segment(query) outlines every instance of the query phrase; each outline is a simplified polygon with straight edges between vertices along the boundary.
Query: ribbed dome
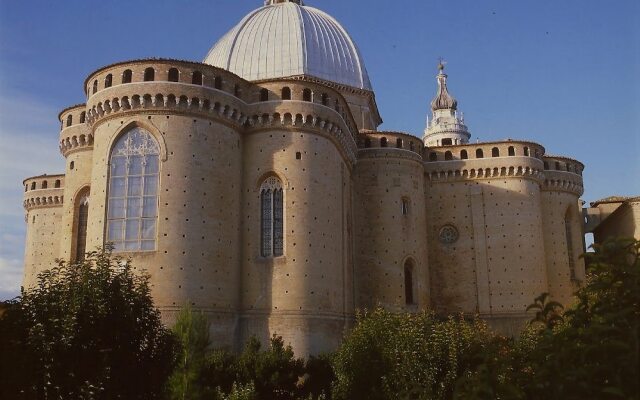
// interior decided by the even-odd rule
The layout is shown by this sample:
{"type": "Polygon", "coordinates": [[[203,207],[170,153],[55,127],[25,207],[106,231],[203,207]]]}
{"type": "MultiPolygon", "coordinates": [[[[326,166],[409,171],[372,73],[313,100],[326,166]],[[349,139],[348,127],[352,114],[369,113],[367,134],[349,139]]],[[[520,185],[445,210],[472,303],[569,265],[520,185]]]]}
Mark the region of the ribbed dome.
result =
{"type": "Polygon", "coordinates": [[[372,88],[367,72],[357,47],[347,32],[334,18],[319,10],[290,1],[277,2],[269,1],[267,5],[252,12],[215,44],[203,62],[231,71],[248,80],[258,80],[301,75],[307,75],[333,82],[368,90],[372,88]]]}

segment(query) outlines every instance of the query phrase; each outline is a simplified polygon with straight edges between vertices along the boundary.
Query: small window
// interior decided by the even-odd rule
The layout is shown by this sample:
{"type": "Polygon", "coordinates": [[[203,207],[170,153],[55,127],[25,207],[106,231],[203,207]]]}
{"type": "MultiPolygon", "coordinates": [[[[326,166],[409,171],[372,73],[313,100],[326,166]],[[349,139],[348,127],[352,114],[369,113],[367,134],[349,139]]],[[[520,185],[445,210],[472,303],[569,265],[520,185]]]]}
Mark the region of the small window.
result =
{"type": "Polygon", "coordinates": [[[201,72],[199,71],[194,71],[192,75],[192,84],[197,85],[202,85],[203,81],[203,76],[201,72]]]}
{"type": "Polygon", "coordinates": [[[288,87],[284,87],[282,90],[282,100],[291,100],[291,89],[288,87]]]}
{"type": "Polygon", "coordinates": [[[179,80],[179,72],[177,68],[170,68],[168,72],[168,81],[171,82],[178,82],[179,80]]]}
{"type": "Polygon", "coordinates": [[[406,305],[413,305],[414,303],[413,277],[413,268],[410,262],[408,260],[405,264],[404,271],[405,298],[406,305]]]}
{"type": "Polygon", "coordinates": [[[511,156],[515,156],[515,150],[513,146],[510,146],[508,149],[508,155],[511,156]]]}
{"type": "Polygon", "coordinates": [[[549,170],[549,163],[546,161],[544,161],[544,168],[545,170],[549,170]]]}
{"type": "Polygon", "coordinates": [[[555,169],[557,170],[561,170],[561,166],[560,162],[557,162],[556,160],[555,165],[555,169]]]}
{"type": "Polygon", "coordinates": [[[260,101],[264,102],[269,100],[269,91],[266,89],[261,89],[260,92],[260,101]]]}
{"type": "Polygon", "coordinates": [[[328,104],[328,95],[325,93],[323,93],[321,97],[321,99],[322,105],[327,106],[328,104]]]}
{"type": "Polygon", "coordinates": [[[453,156],[451,151],[446,151],[445,154],[445,159],[446,161],[450,161],[453,160],[453,156]]]}
{"type": "Polygon", "coordinates": [[[415,151],[415,147],[414,142],[410,141],[409,143],[409,147],[411,151],[415,151]]]}
{"type": "Polygon", "coordinates": [[[483,150],[481,149],[477,149],[476,152],[476,158],[482,158],[484,157],[483,150]]]}
{"type": "Polygon", "coordinates": [[[401,138],[397,138],[396,141],[396,148],[401,148],[399,149],[403,148],[403,140],[401,138]]]}
{"type": "Polygon", "coordinates": [[[122,83],[124,84],[131,83],[132,81],[132,71],[128,69],[124,71],[122,77],[122,83]]]}
{"type": "Polygon", "coordinates": [[[111,87],[112,85],[113,78],[112,74],[108,74],[105,78],[104,87],[107,88],[111,87]]]}
{"type": "Polygon", "coordinates": [[[402,198],[402,214],[403,216],[407,216],[409,213],[409,200],[406,198],[402,198]]]}
{"type": "Polygon", "coordinates": [[[95,94],[98,90],[98,81],[96,80],[94,80],[93,84],[93,88],[92,93],[95,94]]]}
{"type": "Polygon", "coordinates": [[[73,170],[75,166],[75,162],[73,161],[71,161],[70,164],[70,170],[73,170]]]}
{"type": "Polygon", "coordinates": [[[498,148],[497,147],[493,147],[495,148],[492,148],[492,157],[500,157],[500,152],[498,148]]]}
{"type": "Polygon", "coordinates": [[[29,191],[28,190],[28,185],[25,185],[25,192],[29,191]]]}
{"type": "Polygon", "coordinates": [[[218,76],[219,77],[215,77],[214,82],[214,88],[220,90],[222,89],[222,78],[218,76]]]}
{"type": "Polygon", "coordinates": [[[301,152],[296,152],[296,158],[297,160],[301,160],[301,152]]]}
{"type": "Polygon", "coordinates": [[[387,147],[388,143],[387,139],[388,138],[384,137],[380,139],[380,143],[381,147],[387,147]]]}
{"type": "Polygon", "coordinates": [[[85,123],[86,121],[86,112],[82,112],[80,115],[80,119],[79,122],[81,123],[85,123]]]}
{"type": "Polygon", "coordinates": [[[48,182],[46,181],[42,181],[41,186],[42,189],[47,189],[48,187],[48,182]]]}
{"type": "Polygon", "coordinates": [[[312,91],[309,89],[304,89],[303,94],[303,101],[310,102],[312,101],[312,91]]]}
{"type": "Polygon", "coordinates": [[[73,118],[71,114],[70,115],[69,114],[67,118],[66,125],[67,127],[71,126],[73,123],[73,118]]]}
{"type": "Polygon", "coordinates": [[[433,152],[429,154],[429,161],[436,161],[438,160],[437,153],[433,152]]]}
{"type": "Polygon", "coordinates": [[[448,145],[452,145],[453,144],[452,139],[448,138],[447,139],[443,139],[442,141],[442,145],[444,146],[448,145]]]}
{"type": "Polygon", "coordinates": [[[528,147],[524,147],[524,155],[528,157],[529,155],[530,157],[530,152],[528,147]]]}
{"type": "Polygon", "coordinates": [[[33,182],[31,184],[31,190],[35,190],[36,188],[36,184],[37,183],[33,182]]]}
{"type": "Polygon", "coordinates": [[[468,155],[467,150],[461,150],[460,154],[460,158],[463,159],[468,159],[468,155]]]}
{"type": "Polygon", "coordinates": [[[370,148],[371,146],[371,139],[367,138],[365,140],[365,148],[370,148]]]}
{"type": "Polygon", "coordinates": [[[234,96],[236,97],[240,97],[241,93],[241,90],[239,85],[237,83],[234,87],[234,96]]]}
{"type": "Polygon", "coordinates": [[[61,184],[61,181],[60,180],[56,180],[54,184],[55,189],[56,188],[60,188],[61,184]]]}
{"type": "Polygon", "coordinates": [[[151,67],[147,68],[146,68],[144,72],[144,81],[146,82],[155,80],[155,70],[151,67]]]}

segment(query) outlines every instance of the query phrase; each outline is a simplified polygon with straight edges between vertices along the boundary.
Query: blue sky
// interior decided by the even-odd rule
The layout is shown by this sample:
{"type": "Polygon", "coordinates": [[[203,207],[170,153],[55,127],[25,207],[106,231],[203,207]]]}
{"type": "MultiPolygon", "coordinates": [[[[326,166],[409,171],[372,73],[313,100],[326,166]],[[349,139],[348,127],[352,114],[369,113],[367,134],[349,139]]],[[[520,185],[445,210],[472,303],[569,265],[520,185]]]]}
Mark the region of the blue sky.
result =
{"type": "MultiPolygon", "coordinates": [[[[640,195],[640,0],[561,0],[394,0],[310,0],[305,3],[322,9],[341,21],[360,47],[375,89],[385,128],[422,135],[429,102],[434,93],[437,58],[446,58],[450,90],[456,96],[475,140],[528,139],[542,143],[550,154],[560,154],[579,159],[586,164],[584,200],[591,201],[611,195],[640,195]]],[[[63,108],[83,101],[82,82],[91,71],[114,62],[145,57],[165,57],[201,61],[214,43],[246,14],[263,3],[259,0],[117,0],[96,2],[75,0],[56,2],[48,0],[13,1],[0,0],[0,300],[19,294],[25,231],[21,180],[28,176],[63,171],[63,160],[57,149],[58,126],[57,114],[63,108]]]]}

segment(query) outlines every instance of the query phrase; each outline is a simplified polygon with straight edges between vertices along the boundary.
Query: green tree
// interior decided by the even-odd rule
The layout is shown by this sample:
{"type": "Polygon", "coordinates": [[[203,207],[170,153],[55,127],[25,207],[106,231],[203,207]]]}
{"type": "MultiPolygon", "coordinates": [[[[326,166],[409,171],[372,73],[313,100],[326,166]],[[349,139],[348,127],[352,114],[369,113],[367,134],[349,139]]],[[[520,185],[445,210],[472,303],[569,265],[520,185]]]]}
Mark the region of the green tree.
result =
{"type": "Polygon", "coordinates": [[[175,400],[198,400],[212,397],[212,392],[208,391],[204,378],[209,347],[211,343],[209,334],[210,324],[206,316],[201,312],[194,311],[188,304],[179,314],[175,325],[172,330],[179,342],[180,347],[177,357],[177,363],[176,368],[170,378],[168,384],[170,399],[175,400]]]}
{"type": "Polygon", "coordinates": [[[0,399],[28,399],[33,397],[28,389],[33,385],[35,378],[33,373],[35,364],[34,355],[26,342],[28,327],[20,300],[17,299],[5,302],[0,302],[0,399]]]}
{"type": "Polygon", "coordinates": [[[162,326],[159,312],[153,305],[147,275],[136,273],[130,262],[118,257],[113,257],[110,249],[87,253],[85,260],[74,263],[59,262],[58,266],[39,275],[37,285],[33,288],[23,292],[18,307],[24,328],[24,344],[33,358],[32,379],[28,387],[20,388],[28,394],[24,398],[45,399],[159,399],[165,383],[173,367],[176,343],[171,333],[162,326]]]}

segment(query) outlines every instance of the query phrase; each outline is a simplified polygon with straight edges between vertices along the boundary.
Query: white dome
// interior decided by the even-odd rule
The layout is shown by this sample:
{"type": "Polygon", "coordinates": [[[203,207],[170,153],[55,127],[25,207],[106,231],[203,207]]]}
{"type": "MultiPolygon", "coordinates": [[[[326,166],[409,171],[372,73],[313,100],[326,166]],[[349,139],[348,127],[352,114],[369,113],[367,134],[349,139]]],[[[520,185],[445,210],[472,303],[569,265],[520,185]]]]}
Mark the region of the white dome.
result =
{"type": "Polygon", "coordinates": [[[286,1],[262,7],[252,12],[218,41],[209,52],[204,62],[230,71],[248,80],[258,80],[301,75],[307,75],[329,81],[372,91],[372,87],[365,67],[357,47],[345,29],[331,16],[315,8],[297,4],[297,2],[286,1]]]}

